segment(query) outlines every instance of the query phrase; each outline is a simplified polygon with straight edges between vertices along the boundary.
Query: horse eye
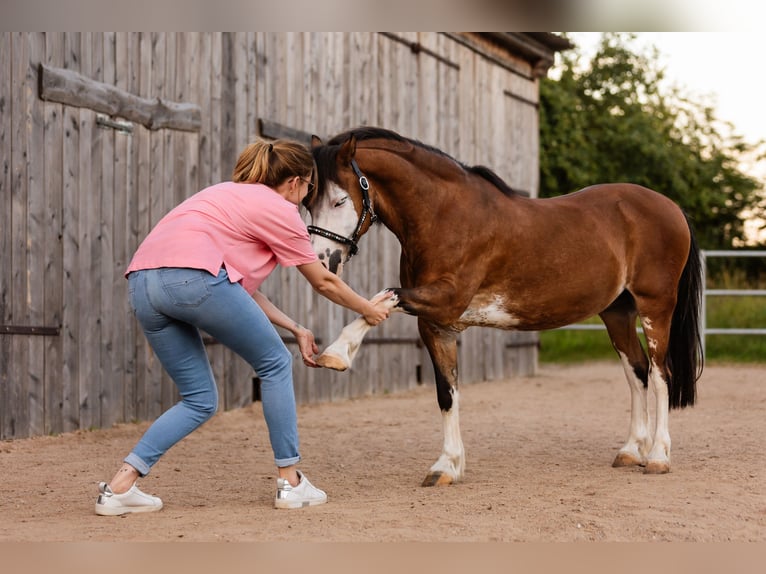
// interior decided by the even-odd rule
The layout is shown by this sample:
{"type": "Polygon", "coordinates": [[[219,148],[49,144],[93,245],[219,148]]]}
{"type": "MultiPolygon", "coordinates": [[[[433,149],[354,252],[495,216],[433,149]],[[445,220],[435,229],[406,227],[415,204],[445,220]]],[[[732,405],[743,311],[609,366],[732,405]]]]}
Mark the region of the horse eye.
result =
{"type": "Polygon", "coordinates": [[[342,198],[334,205],[334,207],[338,207],[345,203],[348,198],[348,196],[346,196],[342,198]]]}

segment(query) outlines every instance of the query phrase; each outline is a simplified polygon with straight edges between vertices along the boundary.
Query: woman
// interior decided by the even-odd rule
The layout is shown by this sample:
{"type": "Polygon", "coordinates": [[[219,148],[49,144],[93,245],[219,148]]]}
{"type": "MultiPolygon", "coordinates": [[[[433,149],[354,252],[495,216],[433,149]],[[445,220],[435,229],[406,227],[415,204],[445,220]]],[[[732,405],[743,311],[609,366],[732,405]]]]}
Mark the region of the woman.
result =
{"type": "Polygon", "coordinates": [[[327,494],[312,485],[296,465],[300,460],[292,370],[292,358],[273,325],[289,330],[296,338],[304,364],[317,368],[313,357],[318,351],[312,332],[285,315],[257,289],[277,265],[296,266],[316,291],[330,300],[360,314],[373,326],[388,318],[388,310],[380,303],[386,296],[367,301],[318,262],[297,207],[312,190],[313,159],[308,149],[295,141],[279,140],[272,143],[257,142],[248,146],[239,157],[231,180],[201,190],[168,213],[142,242],[126,270],[132,307],[152,349],[178,388],[181,400],[152,423],[109,483],[100,483],[95,510],[100,516],[161,510],[162,501],[139,490],[136,484],[168,449],[209,419],[217,410],[217,389],[199,328],[246,359],[261,379],[261,399],[277,468],[277,492],[274,504],[276,508],[297,508],[326,502],[327,494]]]}

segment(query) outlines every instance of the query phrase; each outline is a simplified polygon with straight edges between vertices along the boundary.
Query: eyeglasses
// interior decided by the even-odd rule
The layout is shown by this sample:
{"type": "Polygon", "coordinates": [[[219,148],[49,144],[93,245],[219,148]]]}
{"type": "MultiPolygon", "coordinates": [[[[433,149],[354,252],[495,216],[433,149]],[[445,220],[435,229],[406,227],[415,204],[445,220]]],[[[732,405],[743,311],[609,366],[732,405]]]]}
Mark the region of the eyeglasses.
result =
{"type": "Polygon", "coordinates": [[[308,184],[308,194],[311,194],[313,191],[315,186],[313,182],[314,181],[304,179],[301,177],[299,177],[300,180],[308,184]]]}

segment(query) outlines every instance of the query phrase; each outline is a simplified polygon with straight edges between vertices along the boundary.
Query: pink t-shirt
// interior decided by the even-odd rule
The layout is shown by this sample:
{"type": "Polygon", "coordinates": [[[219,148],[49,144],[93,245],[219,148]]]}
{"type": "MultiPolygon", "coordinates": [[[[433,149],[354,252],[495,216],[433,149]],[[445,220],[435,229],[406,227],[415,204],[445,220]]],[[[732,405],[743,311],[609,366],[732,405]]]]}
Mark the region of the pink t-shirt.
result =
{"type": "Polygon", "coordinates": [[[286,267],[310,263],[318,260],[311,246],[308,232],[296,206],[265,185],[225,182],[204,189],[181,203],[162,218],[140,245],[126,271],[126,275],[132,271],[165,267],[181,267],[203,269],[216,276],[225,265],[230,281],[241,283],[249,293],[253,293],[278,264],[286,267]]]}

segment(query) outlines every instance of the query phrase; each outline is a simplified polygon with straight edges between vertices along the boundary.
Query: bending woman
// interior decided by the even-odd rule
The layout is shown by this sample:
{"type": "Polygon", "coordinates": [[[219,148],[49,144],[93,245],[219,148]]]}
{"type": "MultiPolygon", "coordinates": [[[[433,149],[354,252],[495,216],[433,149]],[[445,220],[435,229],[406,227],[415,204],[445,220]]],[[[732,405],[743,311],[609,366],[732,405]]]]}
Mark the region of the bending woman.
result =
{"type": "Polygon", "coordinates": [[[200,328],[245,359],[260,377],[262,404],[277,469],[277,491],[274,503],[276,508],[295,508],[326,503],[326,493],[312,485],[296,465],[300,460],[291,355],[274,326],[285,328],[296,337],[304,364],[315,368],[314,355],[319,352],[312,332],[283,313],[257,289],[277,265],[296,267],[317,292],[335,303],[359,313],[373,326],[388,318],[388,310],[380,303],[387,295],[367,301],[321,264],[313,251],[305,224],[297,208],[313,188],[313,159],[306,146],[284,139],[271,143],[260,141],[249,145],[240,155],[231,180],[203,189],[173,209],[155,226],[139,247],[127,269],[131,305],[153,351],[178,388],[181,400],[155,420],[125,459],[109,484],[101,482],[94,512],[102,516],[161,510],[163,501],[138,489],[136,479],[146,476],[165,452],[211,417],[218,407],[217,387],[200,333],[200,328]]]}

